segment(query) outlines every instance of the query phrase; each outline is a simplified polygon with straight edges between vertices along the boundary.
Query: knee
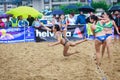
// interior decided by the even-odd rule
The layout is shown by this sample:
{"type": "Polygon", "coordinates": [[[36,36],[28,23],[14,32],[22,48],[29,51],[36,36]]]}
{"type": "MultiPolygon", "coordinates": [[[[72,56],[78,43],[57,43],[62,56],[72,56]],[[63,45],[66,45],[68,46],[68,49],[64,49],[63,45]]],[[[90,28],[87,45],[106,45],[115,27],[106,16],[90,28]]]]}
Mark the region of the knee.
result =
{"type": "Polygon", "coordinates": [[[111,44],[107,44],[106,47],[109,48],[111,47],[111,44]]]}
{"type": "Polygon", "coordinates": [[[71,45],[71,47],[74,47],[76,45],[71,45]]]}
{"type": "Polygon", "coordinates": [[[70,55],[66,52],[68,51],[63,51],[63,56],[66,57],[70,55]]]}
{"type": "Polygon", "coordinates": [[[69,46],[73,47],[76,46],[75,42],[74,44],[73,42],[72,45],[69,46]]]}

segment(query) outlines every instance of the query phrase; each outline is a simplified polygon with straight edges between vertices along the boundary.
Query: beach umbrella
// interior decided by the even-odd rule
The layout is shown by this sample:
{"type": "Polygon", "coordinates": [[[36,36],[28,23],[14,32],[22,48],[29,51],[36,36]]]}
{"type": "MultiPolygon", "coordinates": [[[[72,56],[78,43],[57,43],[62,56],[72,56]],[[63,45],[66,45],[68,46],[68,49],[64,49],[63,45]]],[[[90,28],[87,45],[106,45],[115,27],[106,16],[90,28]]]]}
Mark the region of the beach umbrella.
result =
{"type": "Polygon", "coordinates": [[[6,14],[0,14],[0,18],[5,18],[10,17],[6,14]]]}
{"type": "Polygon", "coordinates": [[[52,13],[54,15],[59,15],[64,14],[64,11],[60,9],[55,9],[57,10],[53,10],[52,13]]]}
{"type": "Polygon", "coordinates": [[[73,4],[70,4],[66,6],[65,9],[78,9],[78,6],[77,6],[73,4]]]}
{"type": "Polygon", "coordinates": [[[86,5],[84,6],[83,6],[77,9],[80,11],[87,12],[94,12],[95,10],[92,6],[86,5]]]}
{"type": "Polygon", "coordinates": [[[7,14],[11,14],[16,17],[19,16],[23,16],[23,18],[27,18],[29,14],[30,15],[33,17],[43,16],[44,15],[32,7],[25,6],[21,6],[13,9],[11,9],[11,10],[6,12],[7,14]]]}
{"type": "Polygon", "coordinates": [[[120,5],[117,5],[113,6],[108,9],[108,11],[112,12],[113,11],[120,11],[120,5]]]}
{"type": "Polygon", "coordinates": [[[0,19],[3,18],[7,18],[12,16],[13,15],[5,14],[0,14],[0,19]]]}

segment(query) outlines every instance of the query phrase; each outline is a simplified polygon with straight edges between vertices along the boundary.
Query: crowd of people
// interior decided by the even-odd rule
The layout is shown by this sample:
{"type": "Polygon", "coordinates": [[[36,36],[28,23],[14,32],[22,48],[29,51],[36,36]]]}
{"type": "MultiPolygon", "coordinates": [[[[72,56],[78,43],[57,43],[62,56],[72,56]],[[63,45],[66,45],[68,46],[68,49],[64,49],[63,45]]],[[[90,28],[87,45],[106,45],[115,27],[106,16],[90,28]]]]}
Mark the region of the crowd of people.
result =
{"type": "MultiPolygon", "coordinates": [[[[99,67],[101,64],[101,55],[103,59],[103,57],[105,52],[105,48],[107,48],[107,52],[109,60],[110,63],[112,59],[111,58],[112,51],[111,48],[112,40],[113,28],[114,26],[115,32],[116,34],[120,36],[120,24],[119,20],[120,18],[120,14],[117,10],[115,13],[115,15],[110,14],[112,13],[106,12],[104,12],[100,15],[102,16],[97,16],[91,12],[90,11],[90,16],[86,19],[87,18],[82,18],[84,17],[82,12],[80,12],[80,16],[79,14],[76,21],[77,22],[76,24],[81,24],[80,21],[82,22],[83,24],[90,23],[91,25],[90,27],[92,32],[95,37],[95,47],[96,55],[95,53],[96,57],[96,63],[99,67]],[[99,51],[101,51],[100,49],[102,48],[102,52],[99,51]],[[79,19],[81,20],[79,21],[78,19],[79,19]],[[82,17],[81,16],[82,14],[82,17]]],[[[73,46],[72,47],[85,41],[87,40],[85,39],[86,40],[81,40],[77,42],[70,42],[67,38],[65,34],[66,34],[67,30],[67,24],[68,26],[70,22],[72,25],[74,21],[75,24],[75,21],[74,19],[72,23],[73,14],[70,14],[70,17],[67,19],[65,19],[65,15],[63,14],[58,17],[55,17],[54,15],[53,22],[54,26],[53,27],[53,31],[55,34],[55,36],[57,40],[58,41],[51,44],[49,44],[49,46],[53,46],[55,45],[62,44],[64,46],[63,55],[66,56],[72,55],[73,53],[71,54],[67,52],[69,48],[69,46],[73,46]],[[71,21],[66,21],[69,20],[71,21]],[[72,19],[69,19],[70,18],[72,19]]]]}
{"type": "Polygon", "coordinates": [[[0,28],[5,28],[14,27],[12,28],[17,27],[29,27],[27,26],[39,27],[43,25],[41,21],[40,23],[40,21],[36,16],[35,18],[30,15],[29,14],[27,19],[25,19],[21,16],[19,16],[16,18],[15,16],[11,17],[7,17],[6,19],[7,20],[3,22],[1,18],[0,21],[0,28]]]}

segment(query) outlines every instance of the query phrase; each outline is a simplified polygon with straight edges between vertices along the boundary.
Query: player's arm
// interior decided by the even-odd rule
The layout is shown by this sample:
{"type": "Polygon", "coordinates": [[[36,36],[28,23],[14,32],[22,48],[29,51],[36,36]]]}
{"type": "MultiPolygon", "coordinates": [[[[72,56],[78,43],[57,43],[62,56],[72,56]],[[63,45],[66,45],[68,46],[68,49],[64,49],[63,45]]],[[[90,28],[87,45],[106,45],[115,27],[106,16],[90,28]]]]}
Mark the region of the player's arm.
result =
{"type": "Polygon", "coordinates": [[[92,24],[91,27],[90,27],[93,34],[94,37],[95,35],[95,31],[94,33],[95,28],[95,24],[92,24]]]}
{"type": "Polygon", "coordinates": [[[49,31],[51,31],[53,30],[45,26],[44,27],[45,29],[49,31]]]}
{"type": "Polygon", "coordinates": [[[45,27],[43,28],[49,31],[53,31],[51,29],[45,26],[44,25],[44,24],[40,22],[41,26],[45,27]]]}
{"type": "Polygon", "coordinates": [[[53,46],[57,45],[61,43],[61,38],[59,34],[57,36],[57,42],[55,42],[51,44],[47,45],[49,46],[53,46]]]}

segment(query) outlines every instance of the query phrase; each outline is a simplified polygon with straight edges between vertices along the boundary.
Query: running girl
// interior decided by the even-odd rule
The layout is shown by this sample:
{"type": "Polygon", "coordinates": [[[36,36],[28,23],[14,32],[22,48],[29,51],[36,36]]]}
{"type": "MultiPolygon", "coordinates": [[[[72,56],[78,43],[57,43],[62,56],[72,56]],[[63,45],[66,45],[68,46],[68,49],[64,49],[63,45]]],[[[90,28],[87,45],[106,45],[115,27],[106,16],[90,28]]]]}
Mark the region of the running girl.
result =
{"type": "Polygon", "coordinates": [[[99,67],[101,63],[100,62],[101,56],[100,49],[101,47],[106,41],[107,36],[106,35],[103,29],[103,26],[102,26],[104,22],[103,20],[98,21],[98,17],[94,15],[90,16],[90,22],[93,23],[91,27],[91,29],[95,37],[95,45],[96,55],[96,59],[97,63],[96,63],[99,67]]]}
{"type": "Polygon", "coordinates": [[[108,59],[109,57],[110,63],[111,61],[111,49],[110,49],[112,41],[112,27],[114,27],[119,35],[120,35],[120,33],[116,24],[115,25],[115,21],[113,19],[111,14],[107,12],[104,12],[103,15],[104,20],[105,18],[105,22],[103,26],[106,36],[107,36],[106,43],[103,47],[102,54],[102,58],[104,56],[105,46],[107,47],[108,59]]]}

